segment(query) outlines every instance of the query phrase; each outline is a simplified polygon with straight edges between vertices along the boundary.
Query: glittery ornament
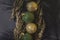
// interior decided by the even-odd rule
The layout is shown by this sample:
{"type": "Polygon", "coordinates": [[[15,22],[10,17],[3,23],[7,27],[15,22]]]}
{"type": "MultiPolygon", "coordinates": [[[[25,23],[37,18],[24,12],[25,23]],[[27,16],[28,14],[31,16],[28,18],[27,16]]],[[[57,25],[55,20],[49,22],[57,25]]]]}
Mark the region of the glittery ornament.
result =
{"type": "Polygon", "coordinates": [[[32,2],[27,3],[27,10],[30,11],[36,11],[38,7],[38,4],[37,3],[32,1],[32,2]]]}
{"type": "Polygon", "coordinates": [[[28,23],[26,26],[26,30],[28,33],[32,33],[31,34],[36,32],[37,30],[37,25],[33,23],[28,23]]]}
{"type": "Polygon", "coordinates": [[[27,12],[26,12],[22,14],[22,20],[26,23],[32,22],[34,20],[34,16],[33,13],[27,12]]]}

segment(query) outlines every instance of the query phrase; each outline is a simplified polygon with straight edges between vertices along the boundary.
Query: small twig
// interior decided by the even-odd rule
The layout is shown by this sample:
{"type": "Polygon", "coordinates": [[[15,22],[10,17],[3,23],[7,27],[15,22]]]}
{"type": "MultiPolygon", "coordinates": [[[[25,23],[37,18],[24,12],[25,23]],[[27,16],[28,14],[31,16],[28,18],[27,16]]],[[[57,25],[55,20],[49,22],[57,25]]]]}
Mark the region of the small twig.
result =
{"type": "Polygon", "coordinates": [[[41,40],[42,37],[45,29],[45,23],[43,19],[43,24],[41,30],[38,35],[40,40],[41,40]]]}

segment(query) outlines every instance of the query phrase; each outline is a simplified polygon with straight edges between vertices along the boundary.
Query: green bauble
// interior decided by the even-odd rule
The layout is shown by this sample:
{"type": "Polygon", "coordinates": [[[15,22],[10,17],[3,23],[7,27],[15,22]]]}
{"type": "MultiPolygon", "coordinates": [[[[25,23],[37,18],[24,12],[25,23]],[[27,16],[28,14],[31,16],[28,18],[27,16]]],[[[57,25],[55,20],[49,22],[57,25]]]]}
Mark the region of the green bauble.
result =
{"type": "Polygon", "coordinates": [[[26,23],[32,22],[34,20],[34,16],[33,13],[27,12],[23,13],[22,14],[22,20],[26,23]]]}
{"type": "Polygon", "coordinates": [[[24,34],[24,36],[22,38],[22,40],[33,40],[31,35],[28,33],[24,34]]]}

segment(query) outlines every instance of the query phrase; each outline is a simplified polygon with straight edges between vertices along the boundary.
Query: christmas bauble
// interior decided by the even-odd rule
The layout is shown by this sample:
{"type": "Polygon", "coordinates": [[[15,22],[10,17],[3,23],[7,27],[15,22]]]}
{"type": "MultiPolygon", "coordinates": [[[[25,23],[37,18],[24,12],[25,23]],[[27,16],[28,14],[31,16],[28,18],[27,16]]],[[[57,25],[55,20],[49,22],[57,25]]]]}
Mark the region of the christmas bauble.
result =
{"type": "Polygon", "coordinates": [[[34,16],[33,13],[27,12],[26,12],[22,14],[22,20],[26,23],[32,22],[34,20],[34,16]]]}
{"type": "Polygon", "coordinates": [[[33,40],[31,35],[28,33],[24,34],[24,36],[22,38],[22,40],[33,40]]]}
{"type": "Polygon", "coordinates": [[[38,7],[37,3],[32,1],[32,2],[27,3],[27,10],[30,11],[36,11],[38,7]]]}
{"type": "Polygon", "coordinates": [[[36,32],[37,30],[37,25],[33,23],[28,23],[26,26],[26,30],[27,32],[32,34],[36,32]]]}

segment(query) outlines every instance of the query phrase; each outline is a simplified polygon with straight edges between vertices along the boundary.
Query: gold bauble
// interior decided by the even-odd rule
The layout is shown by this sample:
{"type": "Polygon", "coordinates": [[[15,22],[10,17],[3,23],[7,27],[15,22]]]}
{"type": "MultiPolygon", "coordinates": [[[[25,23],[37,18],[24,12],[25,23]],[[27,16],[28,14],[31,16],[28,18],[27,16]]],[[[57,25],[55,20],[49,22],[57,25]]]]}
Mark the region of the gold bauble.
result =
{"type": "Polygon", "coordinates": [[[38,7],[38,4],[37,3],[32,1],[32,2],[27,3],[27,10],[30,11],[36,11],[38,7]]]}
{"type": "Polygon", "coordinates": [[[37,30],[37,25],[33,23],[28,23],[26,26],[26,30],[27,32],[32,34],[36,32],[37,30]]]}

